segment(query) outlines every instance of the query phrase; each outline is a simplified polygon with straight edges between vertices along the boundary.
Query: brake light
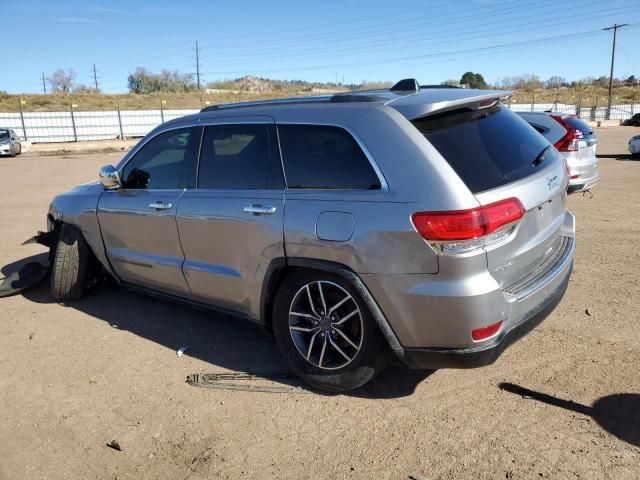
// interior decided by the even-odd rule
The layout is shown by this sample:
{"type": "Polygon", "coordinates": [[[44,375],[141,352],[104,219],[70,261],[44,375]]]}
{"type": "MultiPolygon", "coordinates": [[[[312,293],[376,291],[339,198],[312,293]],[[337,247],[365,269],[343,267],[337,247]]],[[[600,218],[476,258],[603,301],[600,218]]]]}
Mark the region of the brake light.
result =
{"type": "Polygon", "coordinates": [[[480,341],[485,340],[497,334],[501,326],[502,322],[503,321],[499,321],[495,323],[488,326],[472,330],[471,334],[474,341],[480,341]]]}
{"type": "Polygon", "coordinates": [[[510,198],[490,204],[466,210],[435,212],[418,212],[413,214],[411,218],[416,231],[435,248],[443,253],[461,253],[473,249],[486,246],[500,240],[509,235],[515,226],[515,222],[522,218],[525,212],[523,205],[517,198],[510,198]]]}
{"type": "Polygon", "coordinates": [[[557,141],[554,145],[557,150],[561,152],[579,151],[579,139],[583,137],[582,133],[572,127],[560,116],[556,115],[552,115],[552,118],[562,125],[565,129],[566,133],[561,139],[557,141]]]}

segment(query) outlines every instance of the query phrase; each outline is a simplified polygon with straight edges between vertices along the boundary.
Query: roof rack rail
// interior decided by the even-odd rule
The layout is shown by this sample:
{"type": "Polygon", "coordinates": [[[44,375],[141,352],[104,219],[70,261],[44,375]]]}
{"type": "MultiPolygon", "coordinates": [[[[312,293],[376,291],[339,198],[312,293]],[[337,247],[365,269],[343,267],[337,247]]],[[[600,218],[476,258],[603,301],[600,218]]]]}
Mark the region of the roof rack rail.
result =
{"type": "Polygon", "coordinates": [[[406,78],[408,79],[403,79],[399,81],[389,89],[392,92],[409,92],[418,93],[420,89],[419,83],[416,79],[412,78],[406,78]]]}
{"type": "Polygon", "coordinates": [[[420,89],[446,89],[453,88],[458,89],[462,88],[462,87],[454,85],[448,85],[436,84],[438,85],[433,84],[431,85],[422,85],[421,84],[420,89]]]}
{"type": "Polygon", "coordinates": [[[264,100],[240,102],[234,103],[212,105],[201,109],[201,112],[206,112],[240,108],[275,105],[283,105],[307,103],[325,103],[331,100],[331,96],[311,96],[307,97],[300,97],[264,100]]]}

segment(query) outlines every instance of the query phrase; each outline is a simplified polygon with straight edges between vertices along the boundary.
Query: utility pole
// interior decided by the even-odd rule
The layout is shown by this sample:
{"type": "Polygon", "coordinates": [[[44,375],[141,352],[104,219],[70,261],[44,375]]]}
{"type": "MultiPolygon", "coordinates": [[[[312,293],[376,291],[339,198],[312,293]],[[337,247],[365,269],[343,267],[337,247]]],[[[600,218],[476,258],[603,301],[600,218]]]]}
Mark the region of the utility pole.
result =
{"type": "Polygon", "coordinates": [[[44,73],[42,73],[41,78],[42,78],[42,82],[44,95],[48,94],[47,93],[46,88],[46,83],[44,73]]]}
{"type": "Polygon", "coordinates": [[[94,82],[96,93],[98,90],[98,80],[96,68],[95,64],[93,64],[93,72],[94,82]]]}
{"type": "Polygon", "coordinates": [[[196,67],[197,87],[199,91],[201,89],[200,72],[199,51],[198,41],[196,41],[195,44],[196,67]]]}
{"type": "Polygon", "coordinates": [[[617,29],[624,27],[629,25],[627,24],[614,24],[614,26],[608,27],[602,30],[607,31],[613,30],[613,39],[611,60],[610,75],[608,93],[608,104],[607,108],[606,119],[609,120],[610,118],[612,103],[612,91],[614,67],[616,41],[617,29]]]}

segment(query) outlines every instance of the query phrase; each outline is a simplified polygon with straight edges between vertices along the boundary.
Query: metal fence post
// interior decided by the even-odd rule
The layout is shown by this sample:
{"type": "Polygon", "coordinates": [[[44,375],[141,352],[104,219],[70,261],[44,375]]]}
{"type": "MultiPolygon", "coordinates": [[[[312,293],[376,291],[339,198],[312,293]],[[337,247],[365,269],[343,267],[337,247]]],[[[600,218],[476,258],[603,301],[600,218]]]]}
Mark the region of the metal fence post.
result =
{"type": "Polygon", "coordinates": [[[119,102],[117,105],[117,112],[119,127],[120,137],[123,142],[125,140],[123,132],[123,128],[122,124],[121,113],[119,105],[119,102]]]}
{"type": "Polygon", "coordinates": [[[78,142],[76,127],[75,119],[74,114],[73,105],[71,102],[70,107],[70,112],[72,125],[74,138],[74,142],[78,142]]]}
{"type": "Polygon", "coordinates": [[[578,97],[576,107],[576,115],[577,117],[581,117],[581,99],[582,98],[578,97]]]}
{"type": "Polygon", "coordinates": [[[161,101],[160,107],[161,117],[161,123],[164,123],[164,108],[163,110],[164,101],[161,101]]]}
{"type": "Polygon", "coordinates": [[[535,96],[536,95],[532,95],[531,102],[531,112],[535,111],[534,110],[535,96]]]}
{"type": "Polygon", "coordinates": [[[23,100],[19,100],[20,115],[22,128],[23,132],[23,136],[25,141],[28,140],[27,132],[26,129],[25,124],[23,111],[22,104],[23,100]]]}

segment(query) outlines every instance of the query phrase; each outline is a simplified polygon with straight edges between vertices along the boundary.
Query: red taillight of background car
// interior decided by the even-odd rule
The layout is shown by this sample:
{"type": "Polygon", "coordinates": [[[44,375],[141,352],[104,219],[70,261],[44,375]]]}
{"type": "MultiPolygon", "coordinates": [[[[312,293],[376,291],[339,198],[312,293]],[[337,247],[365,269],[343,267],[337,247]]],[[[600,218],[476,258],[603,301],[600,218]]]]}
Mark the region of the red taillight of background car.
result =
{"type": "Polygon", "coordinates": [[[556,115],[552,115],[552,118],[562,125],[565,129],[566,133],[561,139],[557,141],[554,145],[557,150],[561,152],[579,151],[579,139],[582,138],[582,133],[572,127],[560,116],[556,115]]]}
{"type": "Polygon", "coordinates": [[[502,227],[517,221],[524,215],[525,210],[521,202],[516,198],[509,198],[497,202],[471,209],[454,211],[434,212],[417,212],[412,215],[412,221],[416,230],[426,241],[445,242],[471,240],[491,234],[502,227]]]}

